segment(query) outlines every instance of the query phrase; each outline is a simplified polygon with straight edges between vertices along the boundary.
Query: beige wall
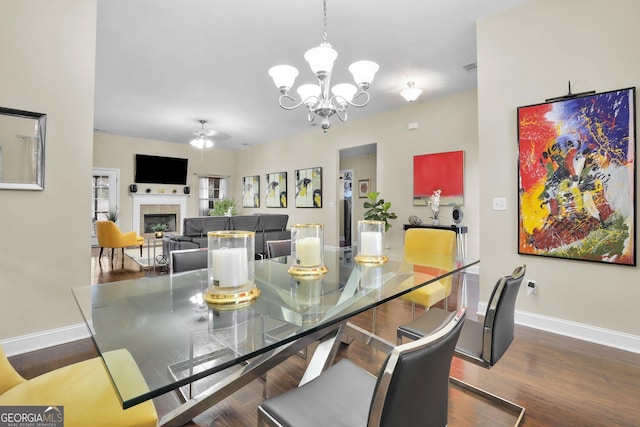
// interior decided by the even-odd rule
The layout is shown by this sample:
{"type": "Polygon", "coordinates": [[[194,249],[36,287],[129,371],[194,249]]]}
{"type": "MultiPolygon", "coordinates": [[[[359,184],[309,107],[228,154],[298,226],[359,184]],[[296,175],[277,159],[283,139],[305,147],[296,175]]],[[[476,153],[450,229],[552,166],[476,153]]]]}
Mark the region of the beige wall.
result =
{"type": "MultiPolygon", "coordinates": [[[[431,214],[430,208],[413,206],[412,197],[413,155],[459,150],[465,150],[465,218],[463,224],[469,226],[469,256],[478,257],[478,175],[477,114],[476,91],[469,91],[444,98],[410,104],[405,108],[361,119],[351,119],[345,123],[334,123],[328,132],[324,133],[317,127],[308,132],[264,145],[251,147],[237,153],[237,177],[283,171],[288,171],[288,190],[291,195],[295,191],[294,170],[319,166],[323,168],[323,185],[324,205],[322,209],[295,208],[292,203],[287,209],[277,209],[290,214],[290,224],[298,222],[317,222],[325,224],[325,245],[338,246],[338,213],[337,204],[339,164],[339,150],[377,142],[377,177],[375,188],[385,200],[392,202],[392,210],[397,213],[398,219],[393,221],[386,240],[394,252],[402,249],[403,226],[411,215],[416,215],[426,222],[431,214]],[[419,122],[419,129],[410,131],[406,127],[411,122],[419,122]]],[[[444,207],[441,214],[442,224],[451,224],[451,207],[444,207]]],[[[276,209],[245,209],[245,214],[255,211],[272,212],[276,209]]],[[[240,184],[236,184],[235,191],[241,192],[240,184]]],[[[364,200],[355,198],[355,203],[364,200]]]]}
{"type": "Polygon", "coordinates": [[[92,157],[96,15],[96,0],[3,0],[0,4],[0,101],[2,106],[47,114],[45,161],[45,191],[16,191],[0,190],[0,222],[1,226],[0,263],[0,339],[52,329],[83,322],[70,291],[73,287],[88,284],[90,277],[90,250],[89,245],[90,215],[90,180],[92,157]]]}
{"type": "MultiPolygon", "coordinates": [[[[197,175],[218,175],[229,176],[232,183],[234,179],[233,174],[235,166],[235,152],[228,150],[208,149],[203,152],[187,144],[181,144],[127,137],[96,132],[94,136],[94,146],[93,167],[119,169],[120,175],[119,189],[120,195],[119,210],[120,214],[119,225],[122,230],[132,230],[133,200],[129,191],[129,185],[134,183],[134,164],[135,154],[145,154],[184,158],[188,158],[188,184],[191,190],[187,200],[187,216],[198,216],[198,182],[197,175]]],[[[171,194],[174,190],[179,194],[183,194],[183,185],[138,184],[138,192],[143,194],[148,187],[152,194],[157,194],[160,189],[164,190],[166,194],[171,194]]],[[[189,135],[185,135],[185,140],[189,140],[189,135]]]]}
{"type": "Polygon", "coordinates": [[[567,94],[567,79],[575,83],[574,92],[591,90],[604,91],[640,85],[640,57],[637,52],[640,37],[637,24],[640,13],[640,3],[635,0],[531,0],[523,5],[499,15],[481,21],[478,26],[478,87],[480,158],[480,218],[482,245],[481,299],[486,300],[496,278],[508,272],[517,264],[527,263],[527,277],[537,280],[539,290],[536,296],[520,295],[516,308],[544,320],[546,316],[640,336],[640,323],[632,320],[640,297],[640,278],[638,268],[517,255],[517,140],[516,107],[542,102],[546,98],[567,94]],[[503,212],[491,211],[491,197],[508,197],[508,210],[503,212]]]}

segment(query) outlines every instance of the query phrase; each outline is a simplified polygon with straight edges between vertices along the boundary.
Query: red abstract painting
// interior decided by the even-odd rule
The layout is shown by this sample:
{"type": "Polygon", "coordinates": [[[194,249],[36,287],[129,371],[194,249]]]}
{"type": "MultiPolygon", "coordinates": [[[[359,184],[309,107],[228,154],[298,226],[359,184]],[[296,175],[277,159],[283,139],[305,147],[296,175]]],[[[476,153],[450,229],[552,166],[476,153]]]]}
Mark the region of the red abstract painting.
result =
{"type": "Polygon", "coordinates": [[[464,151],[447,152],[414,156],[413,204],[417,206],[427,206],[431,197],[436,190],[441,189],[440,202],[440,206],[458,206],[463,205],[464,161],[464,151]]]}

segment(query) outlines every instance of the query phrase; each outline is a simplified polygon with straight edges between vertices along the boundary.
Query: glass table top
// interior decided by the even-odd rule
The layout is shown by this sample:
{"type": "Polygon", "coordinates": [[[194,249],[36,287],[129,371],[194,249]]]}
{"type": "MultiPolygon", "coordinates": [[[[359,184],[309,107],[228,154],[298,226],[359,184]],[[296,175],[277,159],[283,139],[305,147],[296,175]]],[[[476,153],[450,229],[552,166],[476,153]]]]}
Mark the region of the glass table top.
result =
{"type": "Polygon", "coordinates": [[[427,256],[417,265],[401,259],[391,259],[382,265],[361,265],[341,260],[337,251],[325,251],[324,260],[329,272],[320,279],[297,279],[288,274],[287,258],[255,261],[255,283],[262,293],[253,303],[243,308],[220,310],[203,302],[201,293],[207,288],[207,269],[76,288],[73,292],[100,355],[113,350],[125,349],[133,356],[148,386],[148,391],[130,382],[118,365],[103,357],[124,408],[132,406],[233,366],[331,325],[337,325],[355,315],[429,283],[463,270],[480,261],[432,255],[427,256]]]}

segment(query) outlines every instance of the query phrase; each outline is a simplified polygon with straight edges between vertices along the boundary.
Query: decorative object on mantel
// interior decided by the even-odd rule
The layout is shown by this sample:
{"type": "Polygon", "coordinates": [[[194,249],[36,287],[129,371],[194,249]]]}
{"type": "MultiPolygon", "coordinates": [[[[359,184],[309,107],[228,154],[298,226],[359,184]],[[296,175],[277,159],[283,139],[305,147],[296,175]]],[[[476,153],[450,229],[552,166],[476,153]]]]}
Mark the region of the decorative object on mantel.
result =
{"type": "Polygon", "coordinates": [[[422,224],[422,220],[418,217],[414,215],[411,215],[408,219],[409,224],[414,225],[418,225],[422,224]]]}
{"type": "Polygon", "coordinates": [[[335,114],[343,122],[347,120],[347,106],[364,107],[369,103],[370,96],[368,89],[379,67],[377,63],[366,60],[355,62],[348,67],[358,87],[347,83],[341,83],[331,88],[332,98],[329,92],[333,64],[338,54],[327,41],[327,0],[323,0],[323,41],[320,46],[307,51],[304,56],[318,80],[318,85],[312,84],[305,84],[298,87],[297,92],[301,99],[298,103],[289,93],[298,74],[298,69],[289,65],[278,65],[271,68],[269,74],[280,91],[279,104],[283,109],[290,110],[296,109],[304,104],[308,110],[308,122],[313,122],[316,116],[321,116],[321,128],[326,132],[330,127],[329,118],[335,114]],[[353,100],[362,96],[365,102],[355,104],[353,100]],[[288,107],[282,102],[287,99],[295,104],[288,107]]]}
{"type": "Polygon", "coordinates": [[[421,89],[415,87],[415,82],[411,81],[410,81],[408,82],[407,83],[407,88],[403,89],[400,94],[407,102],[413,102],[421,95],[422,91],[421,89]]]}
{"type": "Polygon", "coordinates": [[[440,196],[442,192],[441,189],[436,189],[433,193],[429,201],[429,205],[432,211],[432,216],[430,217],[433,225],[438,225],[438,221],[440,201],[440,196]]]}
{"type": "Polygon", "coordinates": [[[147,193],[151,193],[152,190],[149,188],[148,188],[144,191],[147,193]]]}
{"type": "Polygon", "coordinates": [[[518,253],[622,265],[636,265],[635,146],[635,88],[626,88],[607,92],[575,96],[571,94],[540,104],[518,107],[518,253]]]}
{"type": "Polygon", "coordinates": [[[368,201],[365,201],[363,207],[368,210],[364,212],[364,220],[372,220],[383,221],[385,224],[385,232],[391,228],[391,225],[388,220],[397,218],[397,215],[389,210],[391,206],[391,202],[387,202],[383,199],[378,200],[379,192],[371,192],[367,194],[368,201]]]}

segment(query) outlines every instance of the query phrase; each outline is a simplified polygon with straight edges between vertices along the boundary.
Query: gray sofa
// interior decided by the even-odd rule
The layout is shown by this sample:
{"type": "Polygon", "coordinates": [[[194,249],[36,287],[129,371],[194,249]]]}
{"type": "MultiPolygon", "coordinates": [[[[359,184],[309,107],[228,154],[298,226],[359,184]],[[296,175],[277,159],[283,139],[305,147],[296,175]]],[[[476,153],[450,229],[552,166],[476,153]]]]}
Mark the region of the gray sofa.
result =
{"type": "Polygon", "coordinates": [[[243,215],[228,217],[199,217],[183,218],[183,235],[177,235],[165,234],[163,241],[163,254],[168,256],[171,251],[176,250],[203,248],[208,247],[207,232],[212,231],[235,230],[255,231],[255,259],[262,258],[266,253],[266,241],[275,240],[290,239],[290,230],[287,229],[288,215],[284,214],[257,214],[255,215],[243,215]]]}

